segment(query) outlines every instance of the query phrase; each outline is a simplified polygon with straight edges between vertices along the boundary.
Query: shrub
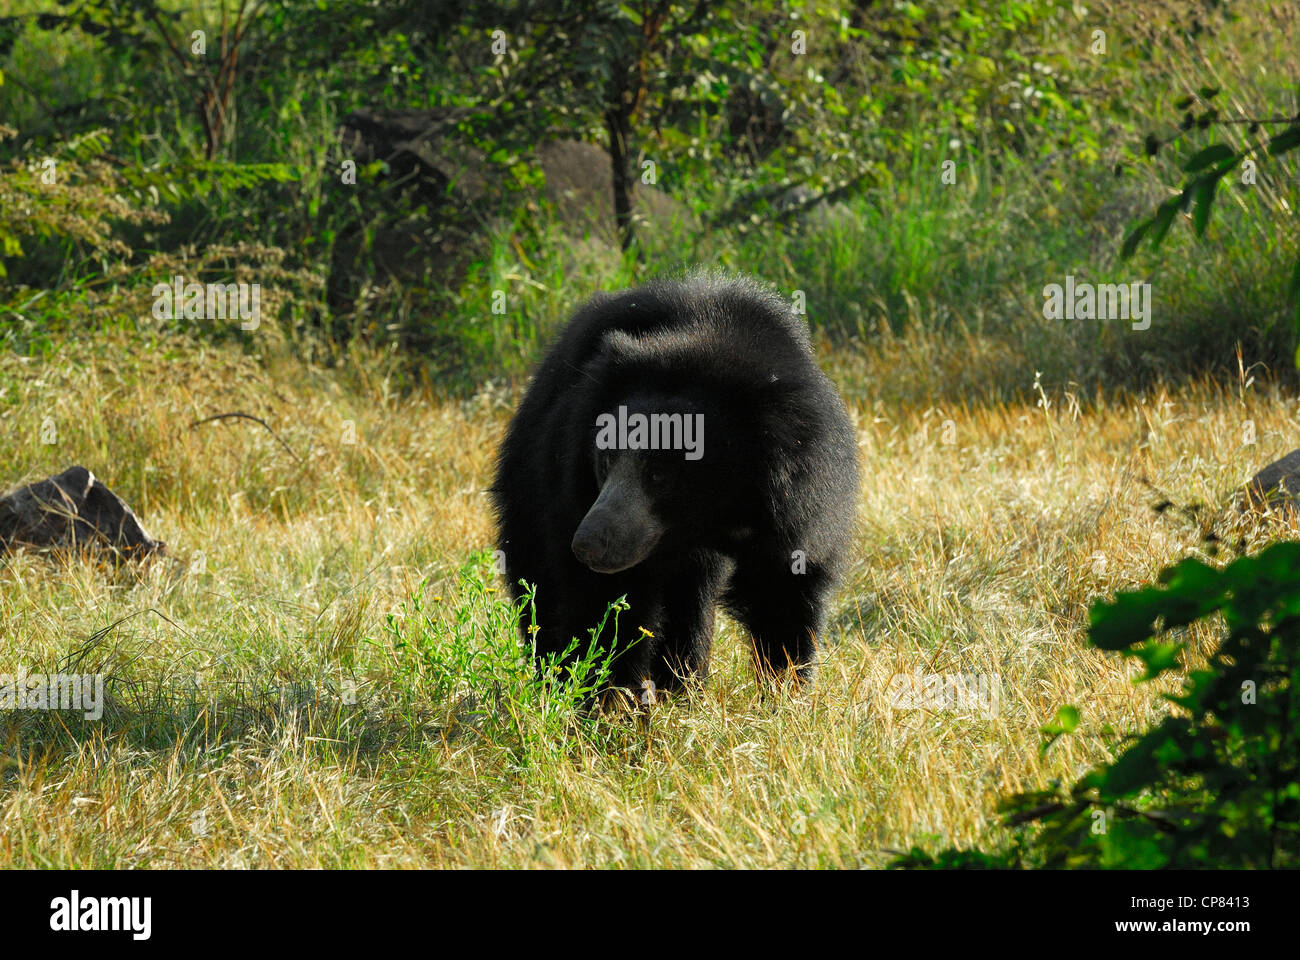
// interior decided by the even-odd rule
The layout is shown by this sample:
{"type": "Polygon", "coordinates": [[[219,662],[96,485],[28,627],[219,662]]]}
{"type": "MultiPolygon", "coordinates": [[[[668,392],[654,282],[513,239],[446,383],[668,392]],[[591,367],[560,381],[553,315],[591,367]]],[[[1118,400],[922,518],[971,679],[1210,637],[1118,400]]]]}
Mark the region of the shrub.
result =
{"type": "MultiPolygon", "coordinates": [[[[1113,601],[1093,606],[1089,639],[1093,646],[1139,660],[1146,668],[1139,682],[1150,682],[1173,670],[1188,670],[1181,692],[1165,697],[1178,708],[1153,729],[1126,739],[1117,759],[1097,767],[1069,787],[1017,794],[1000,804],[1009,826],[1041,826],[1032,835],[1023,830],[1010,849],[994,854],[948,850],[934,857],[916,848],[890,865],[915,868],[1022,866],[1117,868],[1283,868],[1300,866],[1300,709],[1292,696],[1300,665],[1300,543],[1277,543],[1254,557],[1242,557],[1220,569],[1190,558],[1162,572],[1159,586],[1117,595],[1113,601]],[[1190,624],[1220,616],[1227,633],[1202,669],[1189,668],[1190,624]]],[[[1066,707],[1046,730],[1051,742],[1078,725],[1078,710],[1066,707]]]]}

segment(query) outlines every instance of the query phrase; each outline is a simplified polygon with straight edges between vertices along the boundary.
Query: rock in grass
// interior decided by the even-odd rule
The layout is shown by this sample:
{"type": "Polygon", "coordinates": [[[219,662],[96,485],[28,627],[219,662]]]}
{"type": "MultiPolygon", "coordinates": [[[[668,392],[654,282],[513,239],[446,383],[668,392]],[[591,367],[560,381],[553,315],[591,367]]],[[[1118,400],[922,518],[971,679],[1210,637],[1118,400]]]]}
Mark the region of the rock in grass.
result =
{"type": "Polygon", "coordinates": [[[147,534],[131,509],[84,466],[73,466],[55,476],[18,488],[0,498],[0,551],[17,546],[79,548],[106,547],[132,558],[140,558],[157,552],[165,554],[165,543],[153,539],[147,534]]]}
{"type": "Polygon", "coordinates": [[[1300,515],[1300,448],[1263,468],[1247,482],[1238,503],[1240,510],[1267,508],[1276,512],[1300,515]]]}

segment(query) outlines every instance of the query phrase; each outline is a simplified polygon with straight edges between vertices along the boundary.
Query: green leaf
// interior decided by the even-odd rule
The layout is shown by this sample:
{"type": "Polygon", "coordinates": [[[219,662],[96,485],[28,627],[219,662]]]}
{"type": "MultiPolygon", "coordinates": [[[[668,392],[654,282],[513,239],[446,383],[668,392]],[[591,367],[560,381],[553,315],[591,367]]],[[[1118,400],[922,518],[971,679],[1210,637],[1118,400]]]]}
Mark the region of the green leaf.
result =
{"type": "Polygon", "coordinates": [[[1160,205],[1153,219],[1152,225],[1154,229],[1151,246],[1154,248],[1159,246],[1168,232],[1176,215],[1183,207],[1185,199],[1188,195],[1186,190],[1182,195],[1170,198],[1160,205]]]}
{"type": "Polygon", "coordinates": [[[1123,650],[1142,642],[1152,635],[1155,623],[1161,611],[1158,591],[1146,590],[1141,592],[1118,594],[1111,603],[1094,605],[1090,611],[1090,642],[1100,650],[1123,650]]]}
{"type": "Polygon", "coordinates": [[[1067,705],[1058,709],[1055,720],[1055,724],[1064,732],[1069,733],[1074,731],[1077,727],[1080,721],[1080,714],[1077,708],[1067,705]]]}
{"type": "Polygon", "coordinates": [[[1300,146],[1300,124],[1293,124],[1281,133],[1275,136],[1270,140],[1267,151],[1269,155],[1278,156],[1300,146]]]}
{"type": "Polygon", "coordinates": [[[1136,656],[1146,664],[1147,671],[1140,681],[1148,681],[1156,678],[1165,671],[1177,669],[1180,665],[1180,656],[1183,648],[1181,644],[1162,642],[1153,642],[1144,646],[1136,652],[1136,656]]]}
{"type": "Polygon", "coordinates": [[[1166,738],[1160,727],[1146,735],[1121,755],[1105,772],[1103,794],[1106,798],[1118,798],[1137,791],[1148,784],[1153,776],[1157,774],[1158,766],[1155,761],[1155,754],[1158,747],[1162,746],[1166,738]]]}
{"type": "Polygon", "coordinates": [[[1127,260],[1132,257],[1141,241],[1152,226],[1153,219],[1148,218],[1134,227],[1126,237],[1121,248],[1120,255],[1122,260],[1127,260]]]}
{"type": "Polygon", "coordinates": [[[1040,729],[1041,733],[1048,738],[1040,747],[1040,752],[1045,754],[1052,744],[1064,734],[1074,732],[1077,728],[1080,721],[1080,714],[1076,707],[1066,705],[1059,708],[1053,721],[1040,729]]]}
{"type": "Polygon", "coordinates": [[[1189,159],[1182,169],[1189,173],[1194,173],[1214,164],[1227,159],[1236,157],[1236,152],[1230,147],[1225,144],[1214,144],[1199,151],[1189,159]]]}
{"type": "Polygon", "coordinates": [[[1217,186],[1219,181],[1217,177],[1208,177],[1197,183],[1194,193],[1195,208],[1193,214],[1193,226],[1197,236],[1202,236],[1208,224],[1217,186]]]}

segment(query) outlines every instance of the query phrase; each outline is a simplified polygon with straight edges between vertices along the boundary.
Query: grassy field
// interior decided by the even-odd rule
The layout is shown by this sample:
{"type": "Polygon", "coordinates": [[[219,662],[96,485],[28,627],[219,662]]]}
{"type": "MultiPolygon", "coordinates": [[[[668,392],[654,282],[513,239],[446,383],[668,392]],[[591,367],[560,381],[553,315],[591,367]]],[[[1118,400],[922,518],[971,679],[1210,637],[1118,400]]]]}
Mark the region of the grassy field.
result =
{"type": "MultiPolygon", "coordinates": [[[[332,183],[342,118],[355,107],[412,108],[469,97],[458,59],[403,60],[400,33],[310,70],[269,32],[264,72],[242,80],[224,162],[297,165],[302,180],[229,182],[194,172],[202,141],[188,87],[148,57],[73,31],[27,28],[0,60],[0,237],[6,271],[0,275],[0,490],[85,464],[131,505],[169,551],[142,566],[30,551],[0,554],[0,669],[106,675],[104,717],[23,710],[0,713],[0,867],[879,867],[914,844],[989,848],[1008,838],[994,810],[1002,795],[1072,779],[1167,711],[1163,685],[1134,684],[1139,667],[1085,646],[1089,605],[1204,550],[1206,529],[1250,548],[1295,530],[1221,509],[1251,473],[1298,445],[1293,307],[1284,293],[1296,256],[1297,151],[1261,162],[1256,182],[1225,181],[1204,238],[1180,217],[1162,247],[1117,259],[1126,231],[1184,183],[1184,162],[1207,143],[1245,144],[1254,118],[1296,115],[1297,12],[1283,3],[1097,2],[1035,7],[1036,27],[981,32],[964,56],[942,10],[921,25],[942,56],[879,48],[863,74],[890,109],[850,149],[875,170],[863,189],[787,223],[762,210],[729,226],[705,222],[754,188],[754,170],[650,138],[638,147],[664,160],[657,188],[682,220],[644,225],[640,261],[566,223],[536,192],[478,199],[460,272],[388,275],[365,248],[352,300],[327,305],[335,242],[406,222],[369,180],[346,190],[332,183]],[[737,626],[723,619],[708,683],[650,713],[586,716],[538,691],[492,558],[494,527],[486,493],[498,444],[538,352],[585,297],[688,266],[720,267],[805,296],[819,361],[843,391],[856,424],[863,470],[853,562],[834,603],[817,684],[804,692],[760,690],[737,626]],[[151,286],[176,277],[263,283],[266,322],[249,334],[223,319],[153,320],[151,286]],[[1043,288],[1066,280],[1152,284],[1151,329],[1116,320],[1046,321],[1043,288]],[[899,702],[899,681],[914,677],[977,681],[991,698],[979,705],[899,702]],[[1172,140],[1183,121],[1173,103],[1213,84],[1223,122],[1146,156],[1145,135],[1172,140]],[[1080,730],[1042,753],[1042,729],[1068,703],[1082,711],[1080,730]],[[1105,57],[1086,53],[1097,26],[1111,37],[1105,57]],[[38,179],[45,155],[58,156],[56,183],[38,179]],[[230,411],[262,418],[200,423],[230,411]]],[[[419,266],[438,217],[419,236],[387,234],[419,266]]],[[[33,14],[40,2],[0,0],[0,15],[33,14]]],[[[990,24],[1012,5],[982,4],[990,24]]],[[[1195,627],[1206,651],[1215,626],[1195,627]]]]}
{"type": "MultiPolygon", "coordinates": [[[[347,375],[177,339],[71,342],[46,361],[0,356],[5,421],[0,457],[19,479],[86,462],[129,500],[170,552],[143,569],[21,552],[0,560],[0,649],[22,651],[29,672],[101,671],[109,675],[105,718],[14,712],[3,719],[0,867],[871,866],[928,837],[966,845],[1000,836],[992,808],[1001,793],[1071,776],[1106,754],[1108,732],[1145,727],[1164,707],[1119,659],[1083,647],[1087,605],[1097,596],[1148,581],[1161,566],[1199,548],[1195,525],[1151,510],[1160,498],[1215,505],[1253,470],[1288,448],[1298,426],[1295,404],[1261,386],[1194,384],[1136,395],[1078,397],[1044,384],[1037,402],[922,409],[893,402],[870,388],[896,360],[877,349],[823,356],[853,400],[864,473],[855,561],[835,606],[818,683],[810,692],[761,695],[734,624],[724,623],[710,680],[696,695],[657,707],[647,723],[619,713],[584,719],[537,698],[491,563],[492,522],[483,490],[514,396],[490,389],[462,402],[395,392],[378,362],[355,362],[347,375]],[[890,695],[892,678],[914,673],[981,677],[996,694],[985,708],[902,709],[890,695]],[[1082,708],[1082,730],[1040,756],[1040,729],[1063,703],[1082,708]],[[250,421],[186,426],[193,420],[232,409],[263,416],[286,445],[250,421]],[[34,442],[46,417],[56,425],[55,444],[34,442]]],[[[1250,538],[1271,532],[1252,520],[1250,538]]]]}

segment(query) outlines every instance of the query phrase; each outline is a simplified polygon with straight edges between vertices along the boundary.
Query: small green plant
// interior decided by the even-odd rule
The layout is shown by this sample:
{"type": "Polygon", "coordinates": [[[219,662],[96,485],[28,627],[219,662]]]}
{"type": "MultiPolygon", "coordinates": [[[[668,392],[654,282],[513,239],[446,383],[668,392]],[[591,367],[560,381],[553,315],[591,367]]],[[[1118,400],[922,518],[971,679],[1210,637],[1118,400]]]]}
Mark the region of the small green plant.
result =
{"type": "MultiPolygon", "coordinates": [[[[1069,787],[1015,794],[999,806],[1011,826],[1041,825],[1041,829],[1001,855],[949,850],[933,858],[917,848],[892,863],[894,867],[1017,866],[1120,868],[1204,867],[1283,868],[1300,866],[1300,710],[1292,694],[1300,674],[1300,543],[1280,543],[1218,569],[1196,559],[1187,559],[1162,572],[1159,586],[1117,595],[1113,601],[1092,607],[1090,641],[1094,647],[1137,659],[1146,669],[1139,682],[1150,682],[1173,670],[1188,670],[1181,692],[1165,697],[1179,708],[1151,730],[1128,739],[1116,760],[1100,765],[1069,787]],[[1191,669],[1188,660],[1191,624],[1220,616],[1228,632],[1202,669],[1191,669]]],[[[1044,731],[1050,742],[1075,728],[1079,713],[1066,707],[1044,731]]]]}
{"type": "Polygon", "coordinates": [[[411,691],[494,738],[520,743],[539,736],[563,739],[571,721],[582,714],[608,682],[617,645],[606,640],[617,636],[618,614],[629,607],[622,598],[609,605],[602,619],[585,639],[573,638],[564,652],[548,656],[537,666],[530,649],[519,641],[519,621],[526,616],[532,625],[535,616],[531,590],[516,605],[500,594],[492,581],[491,554],[477,553],[463,564],[457,575],[457,599],[446,603],[441,595],[426,600],[427,582],[422,582],[399,614],[389,614],[384,628],[394,649],[411,655],[403,661],[411,676],[411,691]]]}

